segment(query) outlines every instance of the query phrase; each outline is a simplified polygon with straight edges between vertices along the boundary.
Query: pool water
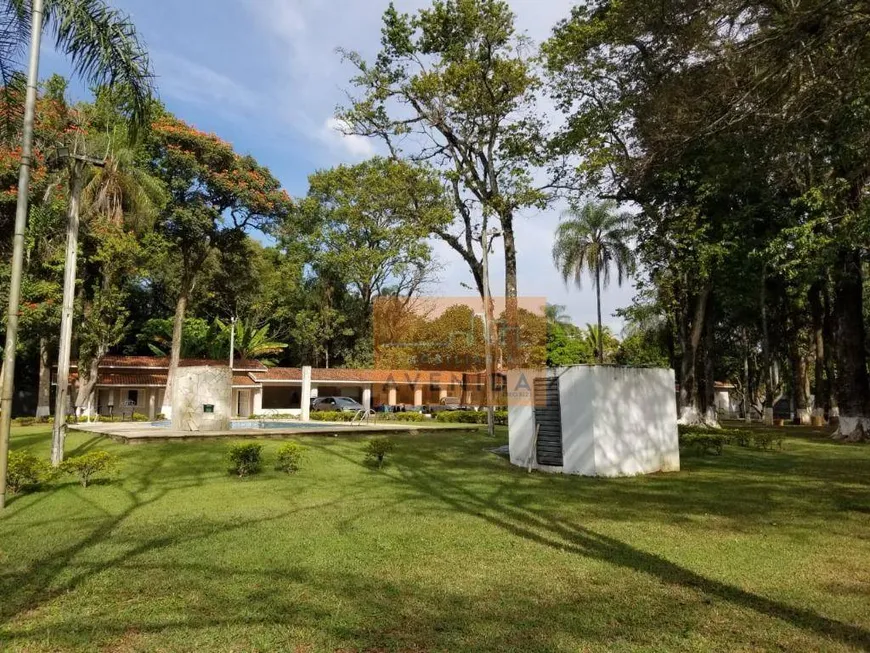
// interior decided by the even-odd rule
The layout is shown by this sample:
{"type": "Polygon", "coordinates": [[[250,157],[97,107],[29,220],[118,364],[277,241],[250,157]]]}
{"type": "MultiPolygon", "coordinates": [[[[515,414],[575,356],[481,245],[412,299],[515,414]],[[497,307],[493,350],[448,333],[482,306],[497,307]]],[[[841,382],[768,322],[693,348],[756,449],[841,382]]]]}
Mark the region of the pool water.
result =
{"type": "MultiPolygon", "coordinates": [[[[350,424],[336,424],[314,421],[306,422],[290,420],[284,421],[235,420],[230,423],[230,429],[264,429],[315,428],[342,429],[351,428],[350,424]]],[[[171,422],[168,419],[163,421],[157,421],[150,423],[154,426],[167,428],[171,426],[171,422]]]]}

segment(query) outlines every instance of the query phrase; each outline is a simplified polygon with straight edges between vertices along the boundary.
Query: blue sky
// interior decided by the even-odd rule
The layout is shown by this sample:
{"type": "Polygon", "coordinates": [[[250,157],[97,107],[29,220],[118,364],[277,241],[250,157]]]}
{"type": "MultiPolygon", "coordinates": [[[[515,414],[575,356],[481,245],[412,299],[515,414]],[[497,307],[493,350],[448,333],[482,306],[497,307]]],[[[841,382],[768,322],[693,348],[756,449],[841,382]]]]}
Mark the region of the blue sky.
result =
{"type": "MultiPolygon", "coordinates": [[[[380,17],[387,0],[109,0],[132,17],[151,54],[161,99],[176,115],[203,130],[212,131],[269,167],[294,197],[307,191],[307,176],[316,169],[360,160],[376,152],[375,144],[359,137],[344,137],[330,126],[336,105],[343,103],[352,71],[334,51],[338,46],[358,51],[370,57],[379,49],[380,17]]],[[[566,289],[553,267],[550,254],[553,232],[561,214],[558,206],[546,212],[532,211],[517,219],[519,293],[546,297],[550,302],[566,305],[574,321],[580,324],[595,321],[595,300],[591,284],[566,289]]],[[[571,0],[511,0],[519,25],[536,43],[546,38],[553,24],[570,13],[571,0]]],[[[468,294],[461,284],[470,282],[470,275],[462,261],[441,243],[432,243],[443,266],[440,283],[432,292],[448,295],[468,294]]],[[[610,287],[602,298],[605,322],[618,330],[621,323],[610,316],[616,308],[630,304],[632,287],[610,287]]],[[[68,66],[46,43],[40,76],[56,72],[67,74],[68,66]]],[[[491,278],[494,292],[503,287],[502,252],[495,253],[491,278]]],[[[426,3],[421,0],[400,0],[395,3],[401,11],[412,11],[426,3]]]]}

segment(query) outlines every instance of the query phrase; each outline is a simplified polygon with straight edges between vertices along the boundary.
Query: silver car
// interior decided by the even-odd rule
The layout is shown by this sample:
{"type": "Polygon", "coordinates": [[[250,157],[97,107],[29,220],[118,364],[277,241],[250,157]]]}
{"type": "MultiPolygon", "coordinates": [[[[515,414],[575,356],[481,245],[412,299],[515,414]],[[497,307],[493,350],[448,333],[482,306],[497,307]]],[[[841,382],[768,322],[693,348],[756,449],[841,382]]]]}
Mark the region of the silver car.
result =
{"type": "Polygon", "coordinates": [[[327,411],[350,412],[354,412],[365,409],[360,403],[350,397],[338,396],[325,396],[312,399],[311,408],[312,411],[327,411]]]}

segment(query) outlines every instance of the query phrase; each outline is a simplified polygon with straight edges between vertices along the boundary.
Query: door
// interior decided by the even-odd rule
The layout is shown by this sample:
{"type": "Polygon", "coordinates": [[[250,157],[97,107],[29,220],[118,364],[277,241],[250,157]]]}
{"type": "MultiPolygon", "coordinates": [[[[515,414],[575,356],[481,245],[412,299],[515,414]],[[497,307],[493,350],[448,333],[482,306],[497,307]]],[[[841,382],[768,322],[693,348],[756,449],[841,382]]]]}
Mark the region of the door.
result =
{"type": "Polygon", "coordinates": [[[538,464],[550,466],[563,466],[561,417],[558,376],[534,379],[534,407],[536,436],[536,458],[538,464]]]}

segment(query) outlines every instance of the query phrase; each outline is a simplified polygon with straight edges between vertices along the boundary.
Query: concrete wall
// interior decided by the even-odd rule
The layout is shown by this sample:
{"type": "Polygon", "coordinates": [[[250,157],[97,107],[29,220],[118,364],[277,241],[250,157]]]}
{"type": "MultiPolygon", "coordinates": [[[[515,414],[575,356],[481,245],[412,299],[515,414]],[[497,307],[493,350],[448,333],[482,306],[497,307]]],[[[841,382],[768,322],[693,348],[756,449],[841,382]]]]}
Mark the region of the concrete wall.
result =
{"type": "Polygon", "coordinates": [[[217,431],[229,429],[232,412],[232,370],[227,366],[179,367],[172,388],[172,429],[182,431],[217,431]],[[207,404],[214,406],[213,413],[206,413],[203,408],[207,404]]]}
{"type": "Polygon", "coordinates": [[[673,370],[612,367],[606,366],[576,366],[549,370],[518,370],[508,373],[508,401],[510,456],[512,464],[550,471],[594,476],[628,476],[637,474],[679,470],[679,454],[676,423],[677,415],[673,397],[674,377],[673,370]],[[563,462],[562,468],[541,466],[535,462],[535,426],[532,390],[534,377],[543,375],[559,376],[562,434],[563,462]]]}

